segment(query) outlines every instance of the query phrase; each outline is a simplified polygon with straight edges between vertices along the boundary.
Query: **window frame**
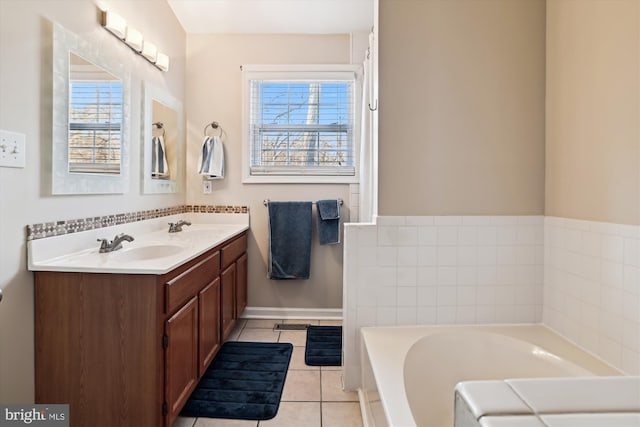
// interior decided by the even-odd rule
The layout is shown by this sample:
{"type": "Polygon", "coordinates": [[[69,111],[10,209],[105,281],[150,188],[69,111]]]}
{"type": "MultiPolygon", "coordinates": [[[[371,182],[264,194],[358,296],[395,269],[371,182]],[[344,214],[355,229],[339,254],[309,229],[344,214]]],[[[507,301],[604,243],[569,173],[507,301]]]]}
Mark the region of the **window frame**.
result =
{"type": "Polygon", "coordinates": [[[243,114],[242,118],[243,132],[242,183],[358,183],[359,162],[357,154],[359,150],[361,107],[361,67],[349,64],[322,64],[320,65],[242,65],[242,102],[243,114]],[[291,166],[282,171],[256,174],[251,173],[251,85],[251,80],[281,80],[285,81],[306,80],[353,80],[353,107],[352,111],[353,135],[352,151],[354,174],[331,173],[330,168],[324,170],[322,174],[308,174],[308,168],[291,166]]]}

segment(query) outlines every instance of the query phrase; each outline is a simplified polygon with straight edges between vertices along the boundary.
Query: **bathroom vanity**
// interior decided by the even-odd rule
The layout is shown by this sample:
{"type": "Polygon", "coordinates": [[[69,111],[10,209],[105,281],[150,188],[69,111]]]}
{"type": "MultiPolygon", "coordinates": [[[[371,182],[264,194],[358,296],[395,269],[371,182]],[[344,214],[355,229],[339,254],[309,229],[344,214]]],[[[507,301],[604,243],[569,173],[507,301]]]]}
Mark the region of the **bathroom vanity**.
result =
{"type": "Polygon", "coordinates": [[[171,426],[225,339],[229,335],[247,303],[247,226],[229,227],[226,233],[193,226],[179,236],[151,233],[152,237],[138,239],[117,253],[96,255],[94,249],[30,264],[35,273],[35,375],[36,403],[69,403],[71,426],[171,426]],[[168,266],[158,270],[158,265],[168,266]]]}

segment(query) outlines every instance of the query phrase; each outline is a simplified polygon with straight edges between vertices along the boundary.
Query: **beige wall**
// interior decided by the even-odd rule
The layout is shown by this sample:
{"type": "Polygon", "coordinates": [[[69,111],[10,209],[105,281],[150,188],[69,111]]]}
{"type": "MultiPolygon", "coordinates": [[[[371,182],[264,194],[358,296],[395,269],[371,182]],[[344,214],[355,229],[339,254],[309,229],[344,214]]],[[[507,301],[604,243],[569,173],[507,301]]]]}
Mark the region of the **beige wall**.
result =
{"type": "Polygon", "coordinates": [[[314,236],[312,251],[311,278],[305,281],[274,281],[266,279],[268,246],[267,211],[263,199],[280,200],[315,200],[327,198],[341,198],[346,201],[341,214],[348,219],[349,185],[241,184],[242,154],[242,84],[240,66],[244,64],[303,64],[350,63],[350,40],[348,35],[204,35],[190,34],[187,38],[187,78],[186,82],[187,140],[187,200],[191,203],[249,205],[251,215],[251,227],[249,239],[249,277],[248,304],[253,307],[340,308],[342,304],[342,245],[320,246],[314,236]],[[202,194],[202,178],[195,172],[197,160],[203,137],[203,127],[214,120],[219,122],[226,132],[225,153],[225,180],[213,181],[213,194],[202,194]]]}
{"type": "Polygon", "coordinates": [[[549,0],[547,7],[547,56],[546,215],[625,224],[640,224],[640,3],[636,0],[549,0]]]}
{"type": "Polygon", "coordinates": [[[26,167],[22,169],[0,168],[0,287],[4,292],[4,298],[0,305],[0,403],[28,403],[34,400],[34,335],[33,276],[26,268],[25,225],[63,219],[72,219],[172,206],[185,203],[185,194],[167,195],[140,195],[141,158],[140,149],[141,88],[144,81],[165,89],[179,100],[184,98],[185,34],[164,0],[104,1],[110,8],[120,14],[171,57],[171,70],[163,74],[99,26],[96,3],[91,0],[0,0],[0,129],[26,134],[26,167]],[[51,22],[57,22],[111,56],[121,58],[131,73],[131,141],[130,187],[128,193],[117,195],[73,196],[49,196],[50,184],[45,173],[51,145],[51,22]]]}
{"type": "Polygon", "coordinates": [[[379,214],[389,215],[543,214],[544,206],[544,138],[545,0],[380,0],[380,53],[379,214]]]}

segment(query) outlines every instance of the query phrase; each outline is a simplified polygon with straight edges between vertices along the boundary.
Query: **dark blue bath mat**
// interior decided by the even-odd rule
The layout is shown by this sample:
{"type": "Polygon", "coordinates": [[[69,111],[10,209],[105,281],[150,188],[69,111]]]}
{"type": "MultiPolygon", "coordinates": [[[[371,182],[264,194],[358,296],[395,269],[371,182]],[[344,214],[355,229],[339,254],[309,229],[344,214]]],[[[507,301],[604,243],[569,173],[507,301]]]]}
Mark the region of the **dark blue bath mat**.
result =
{"type": "Polygon", "coordinates": [[[293,348],[290,343],[230,342],[226,342],[221,348],[182,410],[181,416],[235,419],[264,420],[273,418],[277,413],[293,348]]]}
{"type": "Polygon", "coordinates": [[[342,339],[342,326],[308,326],[307,331],[305,357],[305,364],[312,366],[341,366],[342,339]]]}

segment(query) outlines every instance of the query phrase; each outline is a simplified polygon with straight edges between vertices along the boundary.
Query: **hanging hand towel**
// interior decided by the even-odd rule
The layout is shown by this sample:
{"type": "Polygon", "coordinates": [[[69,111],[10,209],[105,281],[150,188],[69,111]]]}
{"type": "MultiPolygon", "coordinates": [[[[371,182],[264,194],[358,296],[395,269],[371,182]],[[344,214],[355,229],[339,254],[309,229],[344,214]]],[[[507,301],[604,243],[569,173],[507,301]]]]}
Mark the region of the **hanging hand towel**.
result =
{"type": "Polygon", "coordinates": [[[217,135],[212,137],[206,136],[203,142],[200,156],[198,162],[199,167],[198,172],[200,174],[206,176],[210,179],[220,179],[224,178],[224,149],[222,141],[217,135]]]}
{"type": "Polygon", "coordinates": [[[152,177],[159,178],[169,178],[170,174],[166,156],[166,152],[164,138],[161,136],[153,136],[152,139],[152,177]]]}
{"type": "Polygon", "coordinates": [[[335,199],[331,200],[320,200],[316,202],[318,214],[318,231],[319,241],[321,245],[336,244],[340,243],[340,201],[335,199]]]}
{"type": "Polygon", "coordinates": [[[311,237],[312,229],[312,202],[268,202],[269,228],[269,246],[268,279],[308,279],[310,274],[311,237]]]}

